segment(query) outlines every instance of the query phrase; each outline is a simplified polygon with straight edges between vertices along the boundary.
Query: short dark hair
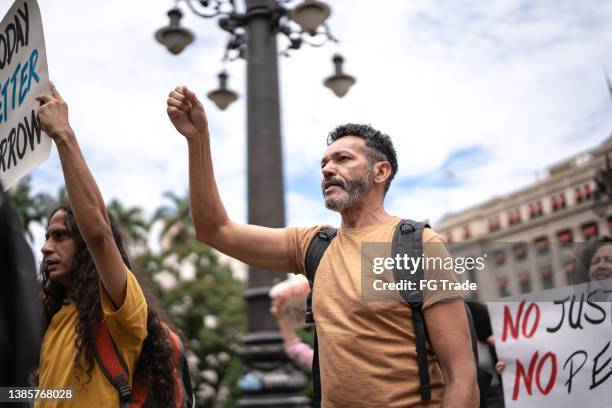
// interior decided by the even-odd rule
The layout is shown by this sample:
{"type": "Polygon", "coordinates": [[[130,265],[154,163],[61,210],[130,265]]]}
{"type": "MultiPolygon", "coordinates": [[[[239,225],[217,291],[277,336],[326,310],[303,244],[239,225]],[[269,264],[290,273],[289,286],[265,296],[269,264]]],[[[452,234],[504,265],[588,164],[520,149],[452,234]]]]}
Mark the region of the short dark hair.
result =
{"type": "Polygon", "coordinates": [[[385,195],[388,190],[391,182],[397,173],[398,167],[396,152],[390,137],[380,131],[375,129],[370,124],[362,124],[349,123],[338,126],[330,132],[327,138],[327,146],[345,136],[357,136],[365,140],[366,147],[369,147],[370,156],[370,160],[375,161],[386,161],[390,163],[391,167],[391,174],[385,186],[385,195]]]}

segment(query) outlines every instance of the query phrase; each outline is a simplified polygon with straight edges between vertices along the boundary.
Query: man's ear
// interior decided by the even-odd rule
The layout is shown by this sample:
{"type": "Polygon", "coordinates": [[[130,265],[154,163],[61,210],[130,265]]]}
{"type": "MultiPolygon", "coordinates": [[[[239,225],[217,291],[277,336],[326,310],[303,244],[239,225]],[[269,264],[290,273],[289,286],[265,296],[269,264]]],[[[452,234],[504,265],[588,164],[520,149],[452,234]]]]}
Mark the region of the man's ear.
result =
{"type": "Polygon", "coordinates": [[[387,179],[391,176],[392,169],[390,163],[386,161],[377,162],[374,166],[374,173],[373,177],[375,183],[386,183],[387,179]]]}

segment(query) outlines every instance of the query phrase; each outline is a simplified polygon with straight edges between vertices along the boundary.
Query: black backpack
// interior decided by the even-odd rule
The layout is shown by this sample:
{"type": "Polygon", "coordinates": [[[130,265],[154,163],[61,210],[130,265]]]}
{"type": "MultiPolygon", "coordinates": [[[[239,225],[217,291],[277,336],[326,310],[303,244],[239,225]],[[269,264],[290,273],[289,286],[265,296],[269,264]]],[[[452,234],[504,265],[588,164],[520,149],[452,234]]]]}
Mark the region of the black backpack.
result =
{"type": "MultiPolygon", "coordinates": [[[[431,400],[431,396],[426,344],[428,337],[422,307],[422,294],[421,290],[409,291],[400,291],[400,296],[411,308],[413,321],[420,381],[421,401],[431,400]]],[[[309,281],[311,290],[307,299],[306,323],[315,323],[312,307],[312,296],[316,271],[321,260],[327,248],[338,232],[336,228],[328,227],[320,230],[310,243],[305,258],[306,275],[309,281]]],[[[394,232],[392,244],[392,257],[399,256],[418,257],[422,252],[422,233],[424,228],[431,228],[428,224],[407,220],[400,220],[394,232]]],[[[486,408],[487,396],[492,378],[491,374],[478,367],[478,356],[475,331],[470,311],[465,305],[471,334],[472,345],[476,366],[481,408],[486,408]]],[[[316,325],[314,335],[314,352],[312,368],[313,378],[313,407],[319,407],[321,403],[321,390],[316,325]]],[[[423,264],[419,264],[417,270],[412,274],[406,270],[393,270],[396,283],[403,280],[418,282],[424,278],[423,264]]]]}

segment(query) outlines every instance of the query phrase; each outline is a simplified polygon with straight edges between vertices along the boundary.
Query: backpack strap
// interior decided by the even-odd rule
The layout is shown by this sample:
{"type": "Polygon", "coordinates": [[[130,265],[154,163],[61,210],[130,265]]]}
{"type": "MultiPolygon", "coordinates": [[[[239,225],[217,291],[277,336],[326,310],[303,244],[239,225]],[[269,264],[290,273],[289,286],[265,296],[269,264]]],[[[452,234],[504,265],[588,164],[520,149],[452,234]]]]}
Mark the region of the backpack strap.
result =
{"type": "MultiPolygon", "coordinates": [[[[421,400],[426,401],[431,400],[431,388],[429,375],[427,354],[426,347],[426,341],[428,337],[422,307],[423,300],[421,290],[418,289],[413,291],[400,291],[401,298],[410,306],[412,314],[420,382],[421,400]]],[[[407,219],[403,219],[398,224],[394,232],[392,244],[392,257],[394,258],[398,255],[405,255],[411,258],[421,258],[423,252],[422,235],[424,228],[431,228],[428,224],[407,219]]],[[[424,277],[424,271],[421,263],[419,263],[415,271],[408,271],[404,269],[399,270],[395,267],[393,273],[396,282],[405,281],[414,281],[416,284],[415,288],[420,288],[419,283],[424,277]]]]}
{"type": "Polygon", "coordinates": [[[313,356],[312,369],[313,387],[312,408],[321,408],[321,388],[320,371],[319,360],[318,341],[316,331],[316,325],[314,328],[314,338],[313,349],[314,351],[313,356]]]}
{"type": "MultiPolygon", "coordinates": [[[[403,300],[410,306],[412,313],[420,381],[421,395],[422,400],[431,400],[431,388],[429,376],[426,342],[428,337],[422,306],[423,301],[421,289],[411,291],[407,290],[399,292],[403,300]]],[[[419,258],[423,256],[422,235],[424,228],[431,228],[428,224],[405,219],[398,224],[394,233],[392,248],[392,255],[406,255],[411,258],[419,258]]],[[[466,303],[465,306],[471,338],[472,349],[476,365],[477,379],[480,395],[481,407],[487,407],[487,397],[491,380],[490,374],[478,366],[478,355],[475,330],[471,313],[466,303]]],[[[419,282],[424,278],[424,269],[421,261],[415,271],[400,270],[394,269],[394,278],[396,282],[405,281],[415,282],[414,287],[420,288],[419,282]]]]}
{"type": "Polygon", "coordinates": [[[183,344],[178,334],[171,330],[164,324],[168,331],[173,347],[173,357],[176,362],[176,391],[177,395],[176,398],[179,403],[177,406],[182,407],[191,407],[194,401],[188,364],[187,366],[185,351],[183,344]]]}
{"type": "Polygon", "coordinates": [[[309,282],[311,290],[307,297],[306,323],[314,323],[314,316],[312,312],[312,294],[316,272],[319,264],[327,248],[335,237],[337,233],[337,229],[330,227],[323,227],[314,237],[309,245],[305,259],[305,264],[306,276],[309,282]]]}
{"type": "MultiPolygon", "coordinates": [[[[311,291],[308,295],[307,300],[306,323],[313,323],[315,322],[312,310],[312,298],[316,271],[321,260],[326,250],[337,233],[337,229],[330,227],[323,227],[315,236],[311,242],[306,253],[305,262],[306,276],[309,282],[311,291]]],[[[312,408],[318,408],[321,404],[321,387],[319,363],[318,341],[315,326],[314,333],[314,343],[313,347],[314,351],[312,365],[313,389],[312,408]]]]}
{"type": "Polygon", "coordinates": [[[95,354],[96,360],[102,372],[111,385],[117,389],[119,396],[120,408],[128,408],[131,400],[132,392],[129,382],[129,376],[127,367],[118,351],[107,327],[103,320],[101,319],[96,329],[95,344],[95,354]]]}

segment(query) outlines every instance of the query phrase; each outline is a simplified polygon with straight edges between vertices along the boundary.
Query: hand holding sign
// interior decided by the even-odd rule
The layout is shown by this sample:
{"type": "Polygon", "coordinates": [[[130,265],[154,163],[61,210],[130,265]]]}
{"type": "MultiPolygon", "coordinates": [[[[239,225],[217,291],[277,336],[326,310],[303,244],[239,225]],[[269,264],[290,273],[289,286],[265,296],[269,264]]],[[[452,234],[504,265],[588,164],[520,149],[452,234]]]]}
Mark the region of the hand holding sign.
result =
{"type": "Polygon", "coordinates": [[[208,125],[206,115],[202,104],[198,99],[196,95],[186,87],[181,86],[170,92],[167,102],[167,113],[175,128],[188,139],[200,136],[208,137],[208,125]]]}
{"type": "Polygon", "coordinates": [[[72,133],[68,118],[68,106],[55,87],[53,83],[50,83],[51,93],[39,95],[35,98],[42,104],[37,112],[37,118],[41,127],[47,134],[51,138],[57,142],[59,138],[72,133]]]}

